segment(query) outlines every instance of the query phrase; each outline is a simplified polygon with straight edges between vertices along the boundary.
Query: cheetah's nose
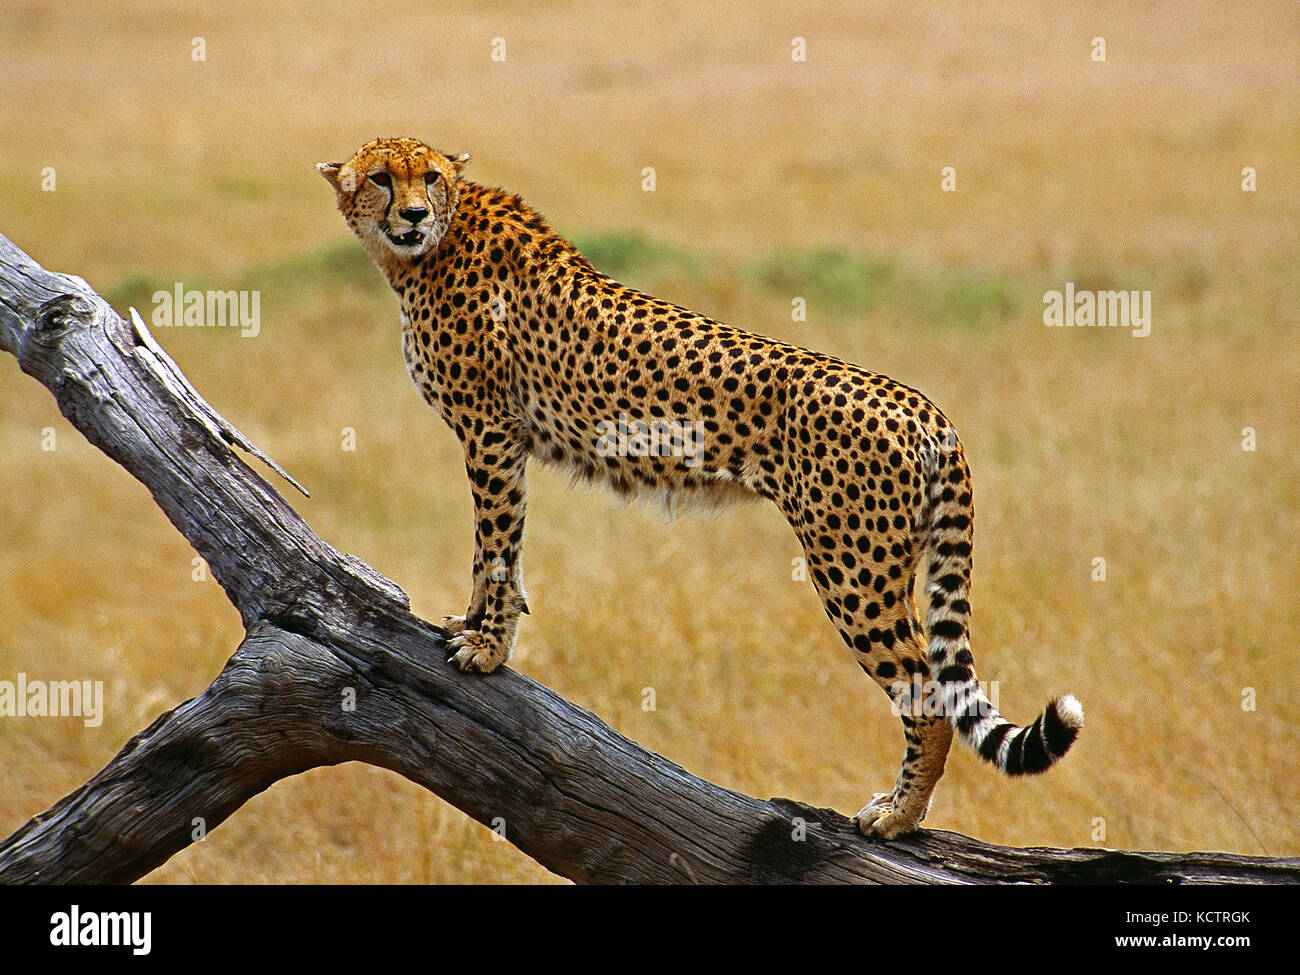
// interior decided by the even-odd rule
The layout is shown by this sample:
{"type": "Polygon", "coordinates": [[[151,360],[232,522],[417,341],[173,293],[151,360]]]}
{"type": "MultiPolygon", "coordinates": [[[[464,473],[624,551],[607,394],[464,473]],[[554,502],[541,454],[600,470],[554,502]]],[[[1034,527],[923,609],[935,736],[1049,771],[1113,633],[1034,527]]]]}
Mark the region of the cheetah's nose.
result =
{"type": "Polygon", "coordinates": [[[399,213],[401,217],[413,225],[417,225],[429,215],[429,209],[420,207],[410,207],[399,210],[399,213]]]}

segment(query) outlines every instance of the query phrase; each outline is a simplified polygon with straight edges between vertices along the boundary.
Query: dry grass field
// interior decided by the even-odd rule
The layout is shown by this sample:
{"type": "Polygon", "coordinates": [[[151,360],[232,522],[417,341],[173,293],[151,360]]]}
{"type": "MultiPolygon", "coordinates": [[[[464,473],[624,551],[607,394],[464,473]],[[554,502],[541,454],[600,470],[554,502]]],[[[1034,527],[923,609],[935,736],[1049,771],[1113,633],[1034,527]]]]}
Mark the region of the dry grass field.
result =
{"type": "MultiPolygon", "coordinates": [[[[396,303],[343,223],[313,164],[343,158],[375,135],[407,134],[474,157],[467,176],[518,191],[618,279],[731,323],[855,361],[927,392],[958,426],[973,468],[977,503],[973,646],[980,677],[998,682],[1000,710],[1027,721],[1054,692],[1079,695],[1088,725],[1064,764],[1037,780],[1008,781],[956,748],[926,824],[1008,844],[1299,854],[1300,608],[1297,300],[1300,296],[1300,12],[1294,4],[1085,2],[1050,11],[1039,3],[744,3],[385,3],[383,17],[363,3],[68,3],[9,0],[0,8],[0,231],[49,269],[79,274],[123,311],[172,286],[260,291],[260,332],[174,328],[154,332],[209,401],[313,491],[293,503],[321,536],[398,581],[425,618],[464,610],[472,548],[470,499],[455,438],[420,400],[402,364],[396,303]],[[1077,289],[1151,291],[1151,331],[1044,327],[1043,294],[1071,282],[1077,289]],[[806,298],[807,321],[792,321],[792,298],[806,298]]],[[[775,507],[757,504],[675,521],[534,467],[525,566],[531,605],[513,665],[698,775],[738,790],[854,811],[893,780],[904,744],[885,697],[846,655],[810,584],[791,580],[798,544],[775,507]],[[642,711],[642,688],[655,687],[657,710],[642,711]]],[[[193,581],[192,553],[133,479],[81,439],[40,386],[0,355],[0,679],[104,680],[104,723],[0,716],[0,836],[85,781],[156,715],[205,688],[241,639],[239,619],[213,581],[193,581]]],[[[389,772],[347,764],[282,781],[147,879],[156,883],[555,882],[556,878],[450,806],[389,772]]]]}

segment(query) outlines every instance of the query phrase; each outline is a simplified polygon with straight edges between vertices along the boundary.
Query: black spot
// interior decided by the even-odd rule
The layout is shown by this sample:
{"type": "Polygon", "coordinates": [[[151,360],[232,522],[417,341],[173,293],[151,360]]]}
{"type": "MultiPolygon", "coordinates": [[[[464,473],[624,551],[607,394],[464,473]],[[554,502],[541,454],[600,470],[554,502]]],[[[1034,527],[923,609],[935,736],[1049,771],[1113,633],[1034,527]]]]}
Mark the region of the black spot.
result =
{"type": "Polygon", "coordinates": [[[965,683],[971,680],[972,675],[970,670],[966,667],[954,665],[946,667],[938,673],[936,678],[938,682],[945,684],[952,683],[965,683]]]}
{"type": "Polygon", "coordinates": [[[950,573],[938,578],[935,582],[942,588],[951,593],[956,591],[962,583],[962,579],[960,575],[954,573],[950,573]]]}
{"type": "Polygon", "coordinates": [[[963,627],[958,621],[952,620],[940,620],[931,626],[931,636],[936,636],[951,639],[957,639],[963,634],[963,627]]]}

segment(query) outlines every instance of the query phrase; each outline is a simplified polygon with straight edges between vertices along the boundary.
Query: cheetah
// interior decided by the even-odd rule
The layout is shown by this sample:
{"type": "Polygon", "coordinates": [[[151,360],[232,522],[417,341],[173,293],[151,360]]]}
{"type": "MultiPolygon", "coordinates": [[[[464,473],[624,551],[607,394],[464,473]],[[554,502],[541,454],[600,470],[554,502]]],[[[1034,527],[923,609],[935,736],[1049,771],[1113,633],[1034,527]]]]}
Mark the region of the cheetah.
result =
{"type": "Polygon", "coordinates": [[[1016,726],[999,715],[976,679],[969,639],[973,522],[972,481],[961,443],[946,416],[917,390],[847,362],[743,331],[621,285],[599,271],[518,196],[464,179],[468,154],[445,154],[411,138],[366,143],[349,161],[317,166],[336,192],[337,206],[400,300],[404,359],[418,389],[460,439],[470,482],[476,522],[472,593],[465,615],[443,618],[450,660],[464,671],[491,672],[509,659],[526,602],[521,566],[528,459],[560,465],[581,480],[602,481],[624,496],[649,491],[673,505],[757,495],[779,505],[802,545],[810,577],[835,628],[865,673],[885,690],[904,727],[906,752],[892,791],[876,794],[854,819],[864,836],[887,840],[916,830],[926,811],[955,733],[980,756],[1009,776],[1041,772],[1065,755],[1083,724],[1082,708],[1071,694],[1052,699],[1032,725],[1016,726]],[[928,603],[923,628],[913,588],[924,565],[928,603]]]}

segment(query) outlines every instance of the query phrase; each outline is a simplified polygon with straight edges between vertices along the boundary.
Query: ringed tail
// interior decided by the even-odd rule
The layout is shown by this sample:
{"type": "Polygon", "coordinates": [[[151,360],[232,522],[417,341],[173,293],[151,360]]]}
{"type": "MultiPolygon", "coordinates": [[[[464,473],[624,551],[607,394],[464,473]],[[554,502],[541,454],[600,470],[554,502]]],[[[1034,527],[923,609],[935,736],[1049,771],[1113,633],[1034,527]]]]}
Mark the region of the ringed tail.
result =
{"type": "Polygon", "coordinates": [[[941,431],[942,441],[928,452],[929,484],[927,488],[929,577],[927,623],[927,662],[942,690],[942,714],[948,718],[958,736],[980,756],[1008,775],[1036,774],[1050,768],[1070,749],[1085,721],[1081,703],[1071,694],[1053,698],[1033,723],[1020,727],[1000,716],[975,678],[969,635],[973,523],[971,480],[962,449],[952,430],[941,431]]]}

